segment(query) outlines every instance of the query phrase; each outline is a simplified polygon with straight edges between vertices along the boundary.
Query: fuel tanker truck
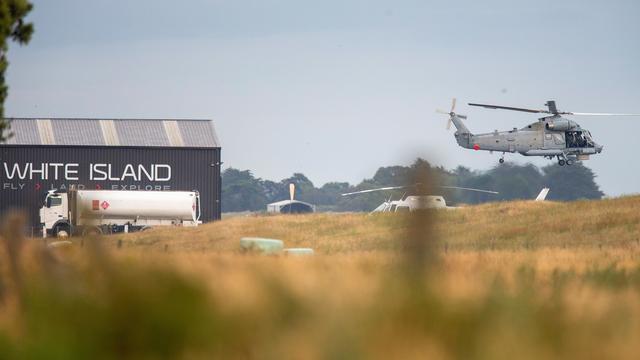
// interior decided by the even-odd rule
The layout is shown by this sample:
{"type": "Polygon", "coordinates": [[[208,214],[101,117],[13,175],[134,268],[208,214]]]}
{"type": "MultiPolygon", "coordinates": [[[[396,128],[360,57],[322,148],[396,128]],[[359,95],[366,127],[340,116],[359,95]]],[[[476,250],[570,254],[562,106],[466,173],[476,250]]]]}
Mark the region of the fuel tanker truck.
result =
{"type": "Polygon", "coordinates": [[[43,237],[51,236],[64,237],[73,235],[102,234],[142,231],[152,227],[161,226],[197,226],[201,224],[200,217],[200,197],[198,191],[129,191],[107,190],[87,190],[71,189],[67,192],[60,192],[56,190],[52,190],[47,193],[43,206],[40,210],[40,220],[43,231],[43,237]]]}

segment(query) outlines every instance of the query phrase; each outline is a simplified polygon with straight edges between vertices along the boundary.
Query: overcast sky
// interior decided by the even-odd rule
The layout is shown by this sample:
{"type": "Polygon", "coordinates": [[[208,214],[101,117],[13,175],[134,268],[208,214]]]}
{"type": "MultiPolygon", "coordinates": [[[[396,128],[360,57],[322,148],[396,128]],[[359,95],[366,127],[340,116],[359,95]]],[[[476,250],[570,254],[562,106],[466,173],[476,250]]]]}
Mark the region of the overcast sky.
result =
{"type": "MultiPolygon", "coordinates": [[[[468,107],[468,101],[541,108],[546,100],[555,99],[560,110],[582,112],[640,112],[640,4],[637,0],[579,1],[424,1],[267,0],[189,1],[33,0],[35,7],[29,18],[37,29],[28,47],[11,46],[9,55],[7,116],[26,117],[214,118],[223,147],[224,166],[252,170],[256,176],[277,180],[302,171],[318,186],[328,181],[358,182],[382,166],[410,163],[417,155],[450,169],[460,164],[479,170],[495,166],[500,155],[461,149],[446,129],[446,116],[435,114],[435,108],[449,109],[452,96],[459,98],[458,112],[469,116],[467,127],[476,133],[523,126],[536,120],[536,115],[468,107]]],[[[584,163],[597,173],[599,183],[608,196],[640,192],[640,118],[602,118],[577,118],[604,147],[603,153],[584,163]]],[[[507,160],[540,165],[552,163],[546,160],[507,154],[507,160]]]]}

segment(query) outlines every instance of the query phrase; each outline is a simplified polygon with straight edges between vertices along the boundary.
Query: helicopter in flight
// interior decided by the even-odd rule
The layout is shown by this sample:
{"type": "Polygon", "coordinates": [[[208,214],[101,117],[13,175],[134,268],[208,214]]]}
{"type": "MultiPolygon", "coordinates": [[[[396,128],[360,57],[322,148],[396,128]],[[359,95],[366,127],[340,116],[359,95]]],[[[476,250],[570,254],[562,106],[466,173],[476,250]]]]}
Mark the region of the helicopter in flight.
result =
{"type": "Polygon", "coordinates": [[[474,134],[466,127],[462,120],[468,118],[464,115],[455,114],[456,99],[454,97],[450,111],[436,110],[436,112],[449,115],[447,129],[450,129],[452,122],[457,130],[454,135],[458,144],[464,148],[478,150],[503,152],[499,162],[503,164],[505,153],[513,153],[517,152],[525,156],[540,156],[550,159],[557,158],[559,166],[571,165],[580,160],[588,160],[590,156],[601,153],[603,146],[594,141],[590,132],[574,121],[563,117],[565,115],[609,116],[640,116],[640,114],[584,113],[558,111],[555,101],[551,100],[545,103],[546,109],[531,109],[485,104],[470,103],[467,105],[495,109],[509,110],[532,113],[547,114],[536,121],[520,129],[514,128],[508,131],[495,131],[490,133],[474,134]]]}

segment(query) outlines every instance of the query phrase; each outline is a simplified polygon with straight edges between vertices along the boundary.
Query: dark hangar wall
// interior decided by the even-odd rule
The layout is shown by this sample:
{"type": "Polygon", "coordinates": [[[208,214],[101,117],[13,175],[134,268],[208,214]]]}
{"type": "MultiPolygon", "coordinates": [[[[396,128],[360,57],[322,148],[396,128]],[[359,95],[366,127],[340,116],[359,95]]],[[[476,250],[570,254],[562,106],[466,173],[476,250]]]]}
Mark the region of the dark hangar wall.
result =
{"type": "Polygon", "coordinates": [[[39,227],[39,210],[48,189],[65,189],[72,185],[89,189],[110,189],[142,191],[155,190],[199,191],[201,198],[201,221],[206,222],[221,218],[221,179],[220,174],[221,148],[179,148],[108,146],[11,145],[0,145],[0,216],[12,208],[24,209],[28,213],[31,226],[39,227]],[[138,179],[139,166],[151,174],[143,172],[138,179]],[[106,179],[109,167],[111,180],[106,179]],[[169,167],[172,175],[167,181],[169,167]],[[157,174],[153,174],[152,169],[157,169],[157,174]]]}

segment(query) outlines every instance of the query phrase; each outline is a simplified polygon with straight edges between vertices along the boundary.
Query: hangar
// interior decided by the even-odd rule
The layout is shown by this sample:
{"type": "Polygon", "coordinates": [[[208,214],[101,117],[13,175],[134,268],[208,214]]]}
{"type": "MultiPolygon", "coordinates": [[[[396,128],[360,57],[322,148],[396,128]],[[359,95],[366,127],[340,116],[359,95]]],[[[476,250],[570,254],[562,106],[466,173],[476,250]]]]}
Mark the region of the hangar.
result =
{"type": "Polygon", "coordinates": [[[268,204],[267,205],[267,213],[281,213],[285,214],[292,213],[297,214],[306,213],[310,213],[315,212],[315,206],[311,204],[304,202],[296,200],[284,200],[268,204]]]}
{"type": "Polygon", "coordinates": [[[32,229],[39,228],[39,209],[48,190],[56,189],[63,190],[73,186],[80,189],[104,189],[130,191],[199,191],[201,196],[201,218],[204,222],[221,219],[221,147],[212,120],[175,119],[126,119],[10,118],[12,137],[5,143],[0,145],[0,216],[11,208],[27,211],[32,229]]]}

